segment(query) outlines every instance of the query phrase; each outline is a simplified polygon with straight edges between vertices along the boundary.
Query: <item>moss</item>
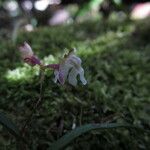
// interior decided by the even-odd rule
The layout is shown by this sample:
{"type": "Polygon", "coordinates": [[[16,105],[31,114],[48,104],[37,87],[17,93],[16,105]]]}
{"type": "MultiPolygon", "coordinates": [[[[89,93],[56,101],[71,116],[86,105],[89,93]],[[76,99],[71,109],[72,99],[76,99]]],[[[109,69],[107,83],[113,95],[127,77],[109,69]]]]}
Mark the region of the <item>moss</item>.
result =
{"type": "MultiPolygon", "coordinates": [[[[35,149],[45,147],[58,138],[60,134],[59,127],[60,120],[63,120],[63,128],[62,135],[71,129],[73,122],[78,126],[84,124],[94,122],[121,122],[141,125],[144,128],[149,127],[149,101],[150,97],[149,92],[150,86],[149,70],[150,66],[148,53],[150,48],[148,41],[143,40],[143,31],[138,41],[133,37],[135,24],[131,22],[110,22],[108,24],[100,22],[84,22],[86,23],[57,27],[53,27],[37,28],[34,32],[28,33],[23,32],[19,35],[16,46],[7,41],[1,41],[0,66],[0,72],[1,76],[0,81],[0,85],[1,100],[0,102],[1,110],[7,113],[18,125],[20,129],[30,113],[32,106],[37,100],[39,89],[38,69],[35,67],[34,69],[20,62],[19,56],[17,50],[17,46],[24,41],[30,42],[35,52],[40,58],[46,62],[57,62],[59,57],[64,53],[64,48],[76,47],[78,50],[77,52],[83,60],[83,65],[85,69],[85,75],[88,81],[88,85],[84,86],[80,85],[76,88],[66,85],[62,87],[52,81],[53,75],[51,71],[47,71],[44,86],[45,91],[44,98],[44,102],[42,106],[37,112],[27,131],[27,136],[29,140],[34,145],[35,149]]],[[[142,133],[123,129],[114,131],[92,132],[81,137],[74,141],[68,148],[73,149],[97,149],[128,149],[140,149],[141,147],[147,149],[149,138],[148,133],[142,133]]],[[[14,143],[5,131],[1,129],[2,137],[6,137],[0,145],[2,149],[6,147],[13,147],[14,143]]]]}

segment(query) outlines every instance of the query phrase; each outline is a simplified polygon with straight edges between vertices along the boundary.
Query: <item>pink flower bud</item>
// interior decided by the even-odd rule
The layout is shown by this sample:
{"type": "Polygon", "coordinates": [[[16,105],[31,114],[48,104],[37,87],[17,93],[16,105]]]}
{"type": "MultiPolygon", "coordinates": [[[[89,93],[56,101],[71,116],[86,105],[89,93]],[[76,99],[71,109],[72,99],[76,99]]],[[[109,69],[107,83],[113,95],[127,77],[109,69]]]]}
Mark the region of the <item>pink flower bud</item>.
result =
{"type": "Polygon", "coordinates": [[[23,59],[33,56],[33,52],[30,46],[27,42],[23,42],[25,43],[21,46],[19,48],[21,55],[21,56],[23,59]]]}
{"type": "Polygon", "coordinates": [[[27,42],[23,42],[25,43],[23,45],[19,47],[20,53],[23,60],[25,62],[32,66],[36,65],[36,64],[40,65],[41,64],[39,59],[35,56],[34,55],[34,54],[31,47],[30,46],[27,42]]]}

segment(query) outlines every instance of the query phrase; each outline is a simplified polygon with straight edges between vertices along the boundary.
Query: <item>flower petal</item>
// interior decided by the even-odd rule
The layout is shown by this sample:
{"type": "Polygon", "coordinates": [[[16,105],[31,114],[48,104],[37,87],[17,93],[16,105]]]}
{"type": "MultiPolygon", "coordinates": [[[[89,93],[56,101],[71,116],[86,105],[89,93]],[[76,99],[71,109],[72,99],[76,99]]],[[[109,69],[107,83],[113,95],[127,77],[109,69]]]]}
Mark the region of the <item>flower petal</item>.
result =
{"type": "Polygon", "coordinates": [[[69,71],[68,81],[71,85],[76,86],[77,84],[77,79],[78,71],[74,68],[72,68],[70,72],[69,71]]]}
{"type": "Polygon", "coordinates": [[[74,55],[71,55],[69,59],[68,57],[68,62],[71,66],[76,68],[78,71],[80,69],[81,65],[82,62],[80,58],[74,55]]]}
{"type": "Polygon", "coordinates": [[[83,85],[86,85],[87,83],[87,82],[84,76],[84,69],[81,67],[79,71],[80,79],[83,85]]]}
{"type": "Polygon", "coordinates": [[[37,64],[40,65],[41,63],[39,59],[35,56],[34,55],[34,54],[31,47],[30,46],[27,42],[23,42],[25,43],[21,46],[19,48],[21,55],[22,58],[24,62],[28,63],[29,65],[33,66],[37,64]]]}
{"type": "Polygon", "coordinates": [[[24,45],[20,46],[19,49],[21,53],[21,57],[24,58],[33,56],[33,52],[29,44],[25,42],[24,41],[24,45]]]}
{"type": "Polygon", "coordinates": [[[59,75],[60,79],[59,81],[61,81],[64,85],[65,80],[66,80],[69,73],[69,71],[71,67],[70,65],[66,63],[62,63],[61,65],[60,63],[59,71],[60,77],[59,75]]]}
{"type": "Polygon", "coordinates": [[[57,70],[55,70],[54,73],[55,76],[54,80],[55,84],[59,78],[59,71],[57,70]]]}
{"type": "Polygon", "coordinates": [[[60,82],[60,84],[64,84],[65,81],[63,72],[59,71],[61,70],[56,69],[54,72],[55,77],[54,81],[56,84],[57,80],[60,82]]]}
{"type": "Polygon", "coordinates": [[[73,59],[71,60],[78,64],[81,64],[82,62],[82,60],[78,57],[74,55],[71,55],[70,59],[73,59]]]}
{"type": "Polygon", "coordinates": [[[78,85],[77,84],[77,77],[78,73],[80,75],[80,79],[83,85],[87,84],[87,82],[84,76],[84,71],[82,67],[81,68],[81,63],[82,63],[81,59],[75,55],[73,51],[70,51],[67,55],[66,53],[64,57],[61,61],[59,65],[59,69],[57,66],[47,66],[52,68],[57,70],[54,72],[55,76],[55,82],[57,82],[57,80],[62,84],[64,84],[66,80],[67,79],[70,84],[74,86],[78,85]]]}
{"type": "Polygon", "coordinates": [[[59,71],[59,75],[58,78],[59,82],[63,85],[65,82],[65,80],[63,72],[59,71]]]}

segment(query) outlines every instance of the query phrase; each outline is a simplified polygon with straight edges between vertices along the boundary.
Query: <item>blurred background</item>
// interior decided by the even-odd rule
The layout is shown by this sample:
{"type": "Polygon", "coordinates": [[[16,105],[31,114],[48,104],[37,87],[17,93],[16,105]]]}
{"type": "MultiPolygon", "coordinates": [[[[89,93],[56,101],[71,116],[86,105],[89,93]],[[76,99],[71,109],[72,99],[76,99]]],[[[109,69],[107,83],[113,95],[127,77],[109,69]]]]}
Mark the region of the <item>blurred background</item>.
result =
{"type": "Polygon", "coordinates": [[[32,31],[35,27],[42,26],[54,26],[64,24],[71,24],[77,22],[81,22],[85,20],[99,19],[100,21],[103,17],[106,21],[110,16],[112,17],[115,13],[120,20],[123,20],[128,18],[133,19],[144,19],[150,15],[150,4],[149,0],[0,0],[0,31],[1,35],[6,36],[10,36],[10,32],[16,33],[16,29],[17,30],[21,28],[27,31],[32,31]],[[9,31],[9,33],[6,32],[9,31]]]}
{"type": "MultiPolygon", "coordinates": [[[[33,106],[37,101],[39,94],[39,70],[38,66],[32,67],[22,62],[19,55],[18,48],[24,41],[29,43],[40,60],[46,64],[57,63],[64,53],[66,49],[76,47],[78,56],[81,57],[83,66],[88,84],[84,87],[80,82],[76,88],[66,83],[63,87],[53,82],[54,75],[52,70],[46,70],[45,75],[43,103],[39,109],[34,113],[33,118],[25,133],[25,137],[29,142],[33,150],[47,150],[50,145],[64,135],[73,129],[80,126],[91,123],[118,123],[136,125],[140,126],[144,130],[133,130],[124,128],[108,130],[95,130],[79,137],[67,146],[65,150],[146,150],[150,149],[150,113],[150,30],[150,4],[149,0],[0,0],[0,111],[10,118],[17,126],[21,130],[32,110],[33,106]]],[[[0,150],[16,150],[17,143],[14,137],[0,124],[0,150]]],[[[23,150],[25,147],[23,144],[23,148],[17,148],[23,150]]]]}

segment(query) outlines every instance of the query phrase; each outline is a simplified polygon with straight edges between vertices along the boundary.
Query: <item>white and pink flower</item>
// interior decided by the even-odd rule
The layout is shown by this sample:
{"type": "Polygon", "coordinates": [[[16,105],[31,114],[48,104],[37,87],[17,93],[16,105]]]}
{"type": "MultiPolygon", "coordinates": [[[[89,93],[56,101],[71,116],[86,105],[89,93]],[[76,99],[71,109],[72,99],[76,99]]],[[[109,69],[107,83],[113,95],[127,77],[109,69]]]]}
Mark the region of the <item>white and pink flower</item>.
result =
{"type": "Polygon", "coordinates": [[[25,43],[23,45],[19,47],[20,53],[23,60],[25,62],[32,66],[37,65],[35,64],[40,65],[41,64],[40,61],[34,54],[31,47],[30,46],[27,42],[23,42],[25,43]]]}
{"type": "Polygon", "coordinates": [[[69,83],[70,84],[74,86],[78,85],[77,84],[77,77],[79,74],[80,78],[80,79],[83,85],[87,84],[87,82],[84,76],[84,70],[81,66],[82,61],[81,60],[80,58],[75,55],[74,51],[69,52],[66,56],[65,54],[64,58],[59,62],[61,63],[57,64],[47,65],[47,67],[49,67],[53,69],[54,69],[54,73],[55,77],[54,82],[56,83],[58,81],[62,84],[64,84],[67,79],[69,83]]]}
{"type": "Polygon", "coordinates": [[[32,66],[38,65],[43,68],[46,69],[46,68],[50,68],[54,70],[55,79],[54,80],[55,84],[58,80],[59,82],[59,83],[63,85],[67,80],[71,85],[76,86],[77,84],[77,80],[78,74],[83,85],[87,84],[87,82],[84,76],[84,70],[81,65],[82,62],[80,58],[75,55],[74,50],[71,51],[67,54],[64,57],[60,62],[59,64],[53,64],[45,65],[41,64],[40,60],[35,56],[33,52],[31,47],[30,46],[27,42],[23,42],[25,43],[21,46],[19,48],[22,60],[32,66]]]}

